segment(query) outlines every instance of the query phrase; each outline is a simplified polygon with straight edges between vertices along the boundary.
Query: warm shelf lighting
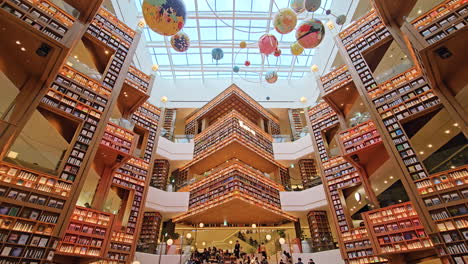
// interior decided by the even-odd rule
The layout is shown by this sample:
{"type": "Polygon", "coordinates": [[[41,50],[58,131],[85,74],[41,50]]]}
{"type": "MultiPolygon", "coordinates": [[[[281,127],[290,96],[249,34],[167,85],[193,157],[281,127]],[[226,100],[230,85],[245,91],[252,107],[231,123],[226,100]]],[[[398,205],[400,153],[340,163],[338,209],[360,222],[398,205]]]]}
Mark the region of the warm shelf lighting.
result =
{"type": "Polygon", "coordinates": [[[361,200],[361,196],[359,192],[357,192],[354,194],[355,200],[359,202],[361,200]]]}
{"type": "Polygon", "coordinates": [[[267,233],[266,238],[268,241],[272,239],[270,238],[272,238],[270,234],[268,234],[267,233]]]}
{"type": "Polygon", "coordinates": [[[201,222],[199,225],[200,228],[203,228],[204,226],[203,222],[202,224],[201,222]]]}
{"type": "Polygon", "coordinates": [[[252,228],[256,228],[258,226],[256,224],[252,224],[252,228]]]}
{"type": "Polygon", "coordinates": [[[191,233],[187,233],[186,236],[187,239],[190,239],[192,237],[191,233]]]}
{"type": "Polygon", "coordinates": [[[173,241],[174,243],[173,239],[168,239],[167,241],[167,245],[171,246],[172,244],[173,246],[173,241]]]}
{"type": "Polygon", "coordinates": [[[282,245],[286,243],[284,242],[286,242],[284,238],[280,237],[282,238],[279,238],[279,243],[282,245]]]}

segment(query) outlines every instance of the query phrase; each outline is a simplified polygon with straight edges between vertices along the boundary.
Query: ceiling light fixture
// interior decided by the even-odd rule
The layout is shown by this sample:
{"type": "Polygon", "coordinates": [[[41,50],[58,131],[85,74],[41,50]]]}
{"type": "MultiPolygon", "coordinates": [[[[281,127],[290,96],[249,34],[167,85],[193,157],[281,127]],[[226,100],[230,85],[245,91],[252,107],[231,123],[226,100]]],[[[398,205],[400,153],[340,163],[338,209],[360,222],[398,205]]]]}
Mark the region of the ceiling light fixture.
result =
{"type": "Polygon", "coordinates": [[[109,51],[107,50],[105,50],[105,54],[109,54],[109,51]]]}
{"type": "Polygon", "coordinates": [[[422,155],[424,154],[424,151],[420,151],[419,154],[422,155]]]}
{"type": "Polygon", "coordinates": [[[386,184],[389,182],[386,180],[383,182],[386,184]]]}
{"type": "Polygon", "coordinates": [[[21,43],[18,39],[15,43],[18,45],[22,44],[21,43]]]}
{"type": "Polygon", "coordinates": [[[27,50],[23,47],[21,47],[21,51],[23,51],[23,52],[27,50]]]}
{"type": "Polygon", "coordinates": [[[359,202],[361,200],[361,196],[359,192],[357,192],[354,194],[355,200],[359,202]]]}
{"type": "Polygon", "coordinates": [[[444,133],[449,134],[450,132],[450,130],[445,130],[444,133]]]}
{"type": "Polygon", "coordinates": [[[391,179],[392,179],[395,177],[393,176],[388,177],[391,179]]]}
{"type": "Polygon", "coordinates": [[[426,145],[429,147],[427,148],[432,148],[434,146],[431,144],[426,145]]]}
{"type": "Polygon", "coordinates": [[[460,125],[458,123],[454,123],[453,126],[458,127],[460,125]]]}

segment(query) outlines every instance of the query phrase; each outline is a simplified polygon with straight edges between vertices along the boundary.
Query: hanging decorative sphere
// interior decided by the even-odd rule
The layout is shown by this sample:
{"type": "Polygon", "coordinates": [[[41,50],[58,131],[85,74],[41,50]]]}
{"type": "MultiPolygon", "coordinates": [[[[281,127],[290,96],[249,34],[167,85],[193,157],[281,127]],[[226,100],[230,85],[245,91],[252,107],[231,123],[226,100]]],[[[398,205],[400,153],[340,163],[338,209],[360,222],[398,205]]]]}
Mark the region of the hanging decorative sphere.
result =
{"type": "Polygon", "coordinates": [[[319,9],[321,4],[321,0],[306,0],[304,5],[306,10],[310,12],[314,12],[318,10],[319,9]]]}
{"type": "Polygon", "coordinates": [[[293,43],[290,46],[291,53],[296,56],[297,56],[301,55],[304,50],[304,48],[297,42],[293,43]]]}
{"type": "Polygon", "coordinates": [[[274,27],[278,33],[282,34],[286,34],[292,31],[293,31],[296,26],[297,22],[297,16],[295,12],[292,9],[288,8],[282,8],[275,15],[273,22],[274,27]]]}
{"type": "Polygon", "coordinates": [[[330,15],[331,14],[331,10],[329,9],[327,10],[326,11],[326,15],[330,15]]]}
{"type": "Polygon", "coordinates": [[[212,58],[217,61],[221,60],[223,58],[224,54],[223,50],[220,48],[214,48],[212,51],[212,58]]]}
{"type": "Polygon", "coordinates": [[[270,100],[270,97],[268,96],[267,95],[266,100],[270,100]]]}
{"type": "Polygon", "coordinates": [[[325,29],[323,23],[319,20],[314,18],[303,21],[296,31],[296,38],[299,44],[304,48],[308,49],[317,47],[323,39],[325,35],[325,29]]]}
{"type": "Polygon", "coordinates": [[[278,42],[275,36],[271,34],[264,34],[264,35],[260,37],[258,44],[260,51],[261,54],[269,55],[270,54],[277,50],[278,44],[278,42]]]}
{"type": "Polygon", "coordinates": [[[346,17],[347,19],[346,15],[341,15],[337,17],[336,20],[336,24],[341,25],[343,25],[346,21],[346,17]]]}
{"type": "Polygon", "coordinates": [[[246,60],[244,64],[245,66],[249,66],[251,64],[249,60],[246,60]]]}
{"type": "Polygon", "coordinates": [[[150,0],[144,0],[142,6],[142,10],[144,18],[149,28],[155,32],[162,35],[166,36],[170,36],[175,34],[181,30],[184,26],[186,19],[186,14],[187,14],[184,2],[181,0],[162,0],[158,1],[150,0]]]}
{"type": "Polygon", "coordinates": [[[240,69],[239,66],[234,66],[233,68],[233,72],[238,73],[240,69]]]}
{"type": "Polygon", "coordinates": [[[265,78],[266,81],[271,84],[276,82],[278,78],[277,72],[275,71],[270,71],[266,73],[265,78]]]}
{"type": "Polygon", "coordinates": [[[245,41],[241,41],[239,45],[241,47],[239,48],[243,48],[242,49],[247,47],[247,43],[245,41]]]}
{"type": "Polygon", "coordinates": [[[275,51],[274,54],[275,57],[279,57],[281,54],[281,50],[279,49],[275,51]]]}
{"type": "Polygon", "coordinates": [[[170,43],[171,41],[171,45],[174,49],[175,50],[179,52],[183,52],[187,51],[190,45],[190,40],[189,36],[185,33],[183,32],[179,32],[172,36],[171,35],[170,43]]]}
{"type": "Polygon", "coordinates": [[[301,12],[305,11],[305,0],[292,0],[290,3],[290,7],[298,14],[303,13],[301,12]]]}

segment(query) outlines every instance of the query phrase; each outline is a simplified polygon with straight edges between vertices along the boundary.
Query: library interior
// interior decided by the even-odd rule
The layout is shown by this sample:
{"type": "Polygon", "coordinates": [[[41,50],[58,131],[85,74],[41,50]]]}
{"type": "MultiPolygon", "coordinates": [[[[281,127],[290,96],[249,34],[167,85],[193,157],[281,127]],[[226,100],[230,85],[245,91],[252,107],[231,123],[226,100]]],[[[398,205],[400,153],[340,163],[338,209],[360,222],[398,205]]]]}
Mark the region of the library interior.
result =
{"type": "Polygon", "coordinates": [[[407,264],[468,264],[468,59],[464,46],[468,41],[468,0],[0,0],[0,264],[407,264]]]}

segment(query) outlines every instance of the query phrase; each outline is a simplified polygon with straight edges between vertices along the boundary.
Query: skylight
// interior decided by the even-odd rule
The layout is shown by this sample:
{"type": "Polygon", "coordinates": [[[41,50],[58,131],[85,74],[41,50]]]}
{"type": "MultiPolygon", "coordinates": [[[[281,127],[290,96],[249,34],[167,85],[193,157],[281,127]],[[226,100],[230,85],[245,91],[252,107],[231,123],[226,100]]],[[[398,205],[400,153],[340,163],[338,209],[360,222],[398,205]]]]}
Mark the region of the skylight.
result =
{"type": "MultiPolygon", "coordinates": [[[[175,51],[170,44],[170,37],[165,37],[154,32],[146,26],[143,31],[147,42],[146,46],[151,56],[153,64],[159,64],[158,76],[167,79],[212,78],[232,78],[255,79],[260,80],[267,71],[276,70],[280,79],[299,79],[309,72],[316,49],[307,49],[299,56],[292,56],[289,46],[295,42],[295,31],[285,35],[279,34],[273,27],[272,19],[278,10],[285,7],[289,7],[290,0],[184,0],[188,15],[183,31],[189,35],[191,41],[189,50],[182,53],[175,51]],[[271,55],[263,60],[256,44],[259,37],[266,33],[270,33],[277,37],[282,54],[278,57],[271,55]],[[211,52],[213,48],[222,48],[225,56],[217,62],[212,59],[211,52]],[[245,49],[240,49],[239,45],[240,41],[246,41],[249,46],[245,49]],[[238,73],[234,73],[232,69],[236,65],[242,69],[238,73]],[[244,67],[245,60],[250,60],[250,66],[244,67]]],[[[329,19],[325,18],[324,9],[320,9],[313,14],[304,12],[298,16],[298,24],[307,17],[324,18],[324,23],[329,19]]],[[[325,10],[330,8],[333,0],[322,0],[322,6],[325,10]]],[[[143,0],[134,0],[142,19],[141,8],[143,0]]]]}

